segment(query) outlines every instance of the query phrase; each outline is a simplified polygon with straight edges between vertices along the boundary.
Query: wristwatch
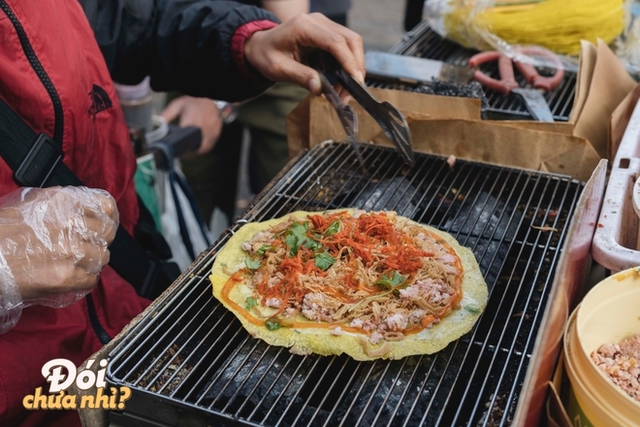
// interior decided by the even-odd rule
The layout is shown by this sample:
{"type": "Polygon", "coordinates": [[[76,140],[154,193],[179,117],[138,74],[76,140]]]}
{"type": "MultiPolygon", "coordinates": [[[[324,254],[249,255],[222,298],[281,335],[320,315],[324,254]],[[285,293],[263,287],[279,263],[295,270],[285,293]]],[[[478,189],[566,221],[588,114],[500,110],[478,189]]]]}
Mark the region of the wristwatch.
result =
{"type": "Polygon", "coordinates": [[[236,105],[225,101],[216,100],[214,101],[219,111],[220,117],[222,118],[224,123],[227,124],[232,123],[237,117],[238,113],[238,109],[236,105]]]}

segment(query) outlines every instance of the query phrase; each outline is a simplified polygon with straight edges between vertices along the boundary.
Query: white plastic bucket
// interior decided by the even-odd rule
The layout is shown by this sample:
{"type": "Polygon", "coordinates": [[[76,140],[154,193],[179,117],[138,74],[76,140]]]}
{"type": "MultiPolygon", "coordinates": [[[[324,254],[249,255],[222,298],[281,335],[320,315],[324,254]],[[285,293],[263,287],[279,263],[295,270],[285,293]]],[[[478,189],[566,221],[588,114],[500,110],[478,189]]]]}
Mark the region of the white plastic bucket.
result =
{"type": "Polygon", "coordinates": [[[591,354],[604,344],[620,342],[636,333],[640,333],[640,269],[634,268],[617,273],[600,282],[589,292],[571,316],[566,326],[564,340],[565,364],[571,385],[570,401],[568,410],[570,418],[575,423],[579,417],[582,426],[637,426],[640,421],[640,403],[634,399],[611,381],[596,365],[591,358],[591,354]]]}

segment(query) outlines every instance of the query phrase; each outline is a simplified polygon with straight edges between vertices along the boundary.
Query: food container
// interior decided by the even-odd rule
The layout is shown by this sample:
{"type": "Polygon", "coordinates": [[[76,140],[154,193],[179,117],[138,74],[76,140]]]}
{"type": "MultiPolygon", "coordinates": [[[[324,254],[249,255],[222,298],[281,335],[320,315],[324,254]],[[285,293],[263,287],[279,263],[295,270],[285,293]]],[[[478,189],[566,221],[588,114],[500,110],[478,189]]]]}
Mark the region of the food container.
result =
{"type": "Polygon", "coordinates": [[[640,331],[640,267],[623,271],[609,277],[598,284],[589,292],[571,316],[566,327],[564,341],[564,352],[567,372],[571,386],[568,410],[570,419],[580,418],[582,426],[635,426],[640,418],[640,404],[610,380],[596,365],[591,358],[591,353],[605,343],[618,343],[640,331]]]}
{"type": "Polygon", "coordinates": [[[140,83],[136,85],[127,85],[115,84],[115,88],[129,129],[141,129],[145,132],[150,132],[154,130],[153,115],[153,92],[151,91],[149,78],[147,77],[140,83]]]}

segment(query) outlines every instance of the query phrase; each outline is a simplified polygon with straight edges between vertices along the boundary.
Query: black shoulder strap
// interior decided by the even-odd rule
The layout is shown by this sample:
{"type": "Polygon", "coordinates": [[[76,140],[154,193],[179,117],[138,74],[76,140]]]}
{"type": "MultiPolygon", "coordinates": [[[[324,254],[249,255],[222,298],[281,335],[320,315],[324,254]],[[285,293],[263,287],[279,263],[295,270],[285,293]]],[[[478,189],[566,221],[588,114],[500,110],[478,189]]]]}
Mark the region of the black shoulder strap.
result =
{"type": "MultiPolygon", "coordinates": [[[[0,99],[0,155],[14,172],[14,180],[22,186],[34,187],[67,186],[78,186],[83,185],[81,181],[62,161],[64,154],[59,143],[45,134],[36,134],[7,103],[0,99]]],[[[173,278],[168,276],[160,261],[145,251],[135,239],[123,228],[119,226],[114,240],[110,246],[110,265],[116,272],[136,288],[138,294],[150,298],[156,297],[156,288],[164,289],[171,284],[173,278]]]]}

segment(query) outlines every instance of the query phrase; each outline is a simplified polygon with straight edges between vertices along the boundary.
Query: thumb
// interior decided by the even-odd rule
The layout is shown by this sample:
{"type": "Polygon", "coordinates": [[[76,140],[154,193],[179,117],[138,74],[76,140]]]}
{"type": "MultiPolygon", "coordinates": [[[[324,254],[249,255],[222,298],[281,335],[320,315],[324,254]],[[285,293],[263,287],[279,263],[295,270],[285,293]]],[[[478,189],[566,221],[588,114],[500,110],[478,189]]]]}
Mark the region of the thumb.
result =
{"type": "Polygon", "coordinates": [[[317,96],[322,95],[322,89],[319,75],[317,71],[312,68],[298,62],[290,58],[287,58],[282,61],[280,69],[284,70],[285,76],[284,80],[289,80],[308,90],[313,94],[317,96]]]}

